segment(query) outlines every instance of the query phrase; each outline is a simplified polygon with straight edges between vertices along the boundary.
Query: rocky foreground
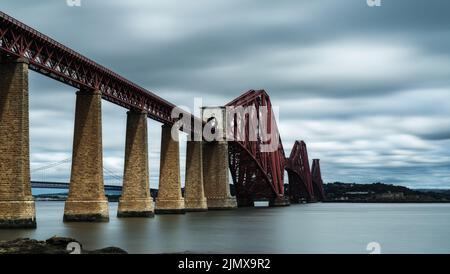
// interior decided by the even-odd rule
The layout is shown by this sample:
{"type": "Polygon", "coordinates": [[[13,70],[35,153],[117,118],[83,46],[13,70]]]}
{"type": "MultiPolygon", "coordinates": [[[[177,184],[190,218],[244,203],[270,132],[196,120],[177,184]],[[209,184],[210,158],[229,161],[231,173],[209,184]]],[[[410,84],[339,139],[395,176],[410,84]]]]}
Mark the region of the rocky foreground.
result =
{"type": "Polygon", "coordinates": [[[81,244],[76,240],[71,238],[61,237],[56,237],[56,236],[44,241],[40,241],[32,239],[26,238],[22,238],[10,241],[0,241],[0,254],[72,254],[127,254],[127,252],[119,248],[115,247],[108,247],[101,249],[91,251],[83,249],[81,244]]]}

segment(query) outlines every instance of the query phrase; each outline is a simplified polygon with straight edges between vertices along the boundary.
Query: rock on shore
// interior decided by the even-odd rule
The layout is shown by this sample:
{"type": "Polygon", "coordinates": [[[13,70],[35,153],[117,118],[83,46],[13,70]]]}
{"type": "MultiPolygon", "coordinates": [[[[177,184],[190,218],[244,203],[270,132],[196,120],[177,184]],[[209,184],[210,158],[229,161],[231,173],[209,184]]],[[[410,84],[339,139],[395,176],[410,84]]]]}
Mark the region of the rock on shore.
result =
{"type": "Polygon", "coordinates": [[[56,237],[56,236],[44,241],[40,241],[32,239],[26,238],[20,238],[15,240],[9,241],[0,241],[0,254],[69,254],[75,251],[72,249],[68,248],[69,244],[77,247],[78,246],[81,248],[78,253],[85,254],[127,254],[127,252],[119,248],[115,247],[109,247],[96,250],[89,251],[83,249],[81,244],[76,240],[71,238],[61,237],[56,237]]]}

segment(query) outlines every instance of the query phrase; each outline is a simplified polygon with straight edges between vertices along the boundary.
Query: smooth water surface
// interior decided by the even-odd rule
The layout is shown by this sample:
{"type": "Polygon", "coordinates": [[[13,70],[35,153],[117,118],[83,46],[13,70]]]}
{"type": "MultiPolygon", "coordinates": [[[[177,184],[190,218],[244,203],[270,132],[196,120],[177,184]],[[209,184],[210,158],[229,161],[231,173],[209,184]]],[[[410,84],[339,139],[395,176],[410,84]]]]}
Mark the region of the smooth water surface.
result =
{"type": "Polygon", "coordinates": [[[360,204],[326,203],[307,204],[278,208],[245,208],[228,211],[214,211],[181,215],[159,215],[150,219],[116,219],[117,203],[110,203],[110,223],[62,223],[64,202],[36,202],[38,228],[35,230],[0,230],[0,240],[9,240],[20,237],[26,237],[44,240],[55,235],[72,237],[78,239],[86,249],[96,249],[108,246],[116,246],[124,249],[131,253],[176,253],[180,252],[201,253],[369,253],[366,249],[369,242],[376,242],[380,244],[382,253],[450,253],[450,204],[360,204]]]}

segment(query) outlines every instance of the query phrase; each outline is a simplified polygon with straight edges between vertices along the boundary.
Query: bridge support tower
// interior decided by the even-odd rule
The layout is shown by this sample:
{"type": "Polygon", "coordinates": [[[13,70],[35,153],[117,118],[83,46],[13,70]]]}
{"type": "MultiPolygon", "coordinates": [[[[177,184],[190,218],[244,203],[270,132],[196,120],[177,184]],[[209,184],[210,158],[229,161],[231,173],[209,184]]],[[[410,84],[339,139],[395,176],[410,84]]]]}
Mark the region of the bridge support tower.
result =
{"type": "Polygon", "coordinates": [[[185,194],[185,203],[186,211],[205,211],[208,209],[207,200],[204,193],[203,170],[203,158],[202,141],[187,141],[186,166],[185,194]]]}
{"type": "Polygon", "coordinates": [[[143,111],[132,110],[127,113],[127,123],[126,138],[125,153],[124,176],[123,188],[122,195],[119,202],[117,217],[154,217],[154,205],[153,200],[150,194],[149,179],[148,150],[147,112],[143,111]]]}
{"type": "Polygon", "coordinates": [[[229,183],[228,158],[228,143],[225,141],[216,141],[214,142],[205,142],[203,145],[203,172],[205,193],[207,200],[208,209],[216,210],[221,209],[232,209],[237,207],[236,198],[231,196],[229,183]]]}
{"type": "Polygon", "coordinates": [[[108,202],[104,192],[103,177],[102,133],[101,104],[101,91],[87,91],[81,90],[77,92],[72,161],[71,176],[68,198],[65,204],[64,215],[64,221],[109,221],[109,215],[108,202]]]}
{"type": "Polygon", "coordinates": [[[166,124],[162,126],[162,130],[160,167],[159,186],[158,195],[156,201],[155,213],[160,214],[181,214],[185,213],[185,202],[182,196],[181,187],[180,167],[179,156],[179,141],[172,138],[171,133],[171,126],[166,124]]]}
{"type": "Polygon", "coordinates": [[[25,59],[20,58],[13,60],[8,60],[4,57],[0,61],[0,228],[36,228],[35,205],[31,192],[30,175],[29,148],[29,119],[28,86],[28,64],[25,59]]]}

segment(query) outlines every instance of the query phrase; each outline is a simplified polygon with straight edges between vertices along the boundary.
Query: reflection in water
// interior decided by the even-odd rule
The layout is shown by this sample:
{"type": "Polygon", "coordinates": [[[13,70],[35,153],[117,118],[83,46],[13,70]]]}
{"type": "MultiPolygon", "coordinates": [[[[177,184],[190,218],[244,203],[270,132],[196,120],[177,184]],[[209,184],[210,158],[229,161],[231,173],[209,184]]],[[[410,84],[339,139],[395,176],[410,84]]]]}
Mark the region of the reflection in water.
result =
{"type": "Polygon", "coordinates": [[[319,204],[297,205],[280,208],[247,208],[229,211],[216,211],[193,213],[182,215],[158,215],[154,218],[138,218],[116,219],[117,203],[110,203],[110,223],[62,223],[64,202],[37,202],[38,229],[34,230],[0,230],[0,240],[9,240],[21,237],[26,237],[44,240],[55,235],[72,237],[82,242],[83,246],[88,249],[95,249],[114,245],[133,253],[168,253],[181,252],[204,253],[367,253],[366,247],[369,242],[381,243],[381,253],[450,253],[450,237],[448,231],[450,224],[450,204],[319,204]]]}

